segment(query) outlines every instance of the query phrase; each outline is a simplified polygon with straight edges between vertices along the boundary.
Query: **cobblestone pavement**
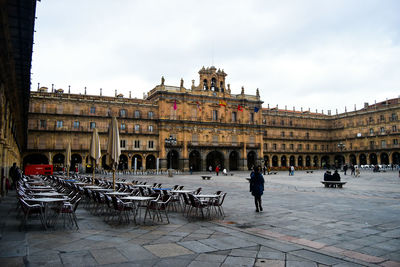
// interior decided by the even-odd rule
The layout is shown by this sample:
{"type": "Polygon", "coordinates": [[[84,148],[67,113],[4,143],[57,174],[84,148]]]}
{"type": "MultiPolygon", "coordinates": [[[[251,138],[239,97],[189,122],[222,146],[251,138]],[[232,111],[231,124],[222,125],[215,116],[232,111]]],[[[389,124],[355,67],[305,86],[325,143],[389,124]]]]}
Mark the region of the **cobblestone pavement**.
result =
{"type": "MultiPolygon", "coordinates": [[[[211,180],[202,180],[199,173],[172,176],[134,176],[134,179],[161,183],[165,186],[180,184],[191,190],[201,186],[204,192],[211,193],[221,189],[228,194],[223,207],[227,216],[223,219],[206,220],[194,219],[189,220],[180,213],[170,212],[171,224],[152,224],[144,225],[126,224],[118,225],[104,222],[103,217],[90,214],[86,208],[79,206],[77,213],[80,230],[64,229],[61,222],[55,229],[44,231],[38,221],[32,220],[25,231],[18,231],[20,219],[16,217],[16,202],[15,195],[11,194],[0,202],[0,266],[94,266],[98,265],[115,266],[301,266],[400,266],[400,179],[397,172],[390,171],[382,173],[363,172],[359,178],[342,175],[342,180],[348,183],[342,188],[324,188],[320,182],[324,172],[318,171],[311,174],[298,170],[294,176],[288,176],[287,172],[281,172],[276,175],[267,175],[263,203],[264,211],[256,214],[247,179],[249,172],[238,172],[231,176],[213,176],[211,180]]],[[[125,177],[133,180],[132,176],[125,177]]]]}

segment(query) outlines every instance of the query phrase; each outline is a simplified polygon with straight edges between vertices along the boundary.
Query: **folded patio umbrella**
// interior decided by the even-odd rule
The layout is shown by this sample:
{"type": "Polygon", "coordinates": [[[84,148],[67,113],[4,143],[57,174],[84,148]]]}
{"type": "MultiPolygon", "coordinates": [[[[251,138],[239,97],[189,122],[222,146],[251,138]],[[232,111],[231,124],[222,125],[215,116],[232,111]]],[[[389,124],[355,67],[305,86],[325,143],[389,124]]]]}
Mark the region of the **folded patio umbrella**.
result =
{"type": "Polygon", "coordinates": [[[95,170],[96,167],[99,163],[101,156],[101,151],[100,140],[97,129],[95,128],[94,127],[90,145],[90,149],[89,154],[91,158],[93,163],[92,165],[93,171],[92,184],[94,184],[95,170]]]}
{"type": "Polygon", "coordinates": [[[109,132],[107,150],[107,156],[108,164],[112,167],[113,173],[113,188],[115,191],[115,172],[119,162],[119,158],[121,154],[120,143],[119,133],[117,119],[113,116],[110,124],[109,127],[109,132]]]}
{"type": "Polygon", "coordinates": [[[71,146],[69,142],[67,144],[66,150],[65,165],[67,168],[67,177],[69,177],[69,170],[71,162],[71,146]]]}

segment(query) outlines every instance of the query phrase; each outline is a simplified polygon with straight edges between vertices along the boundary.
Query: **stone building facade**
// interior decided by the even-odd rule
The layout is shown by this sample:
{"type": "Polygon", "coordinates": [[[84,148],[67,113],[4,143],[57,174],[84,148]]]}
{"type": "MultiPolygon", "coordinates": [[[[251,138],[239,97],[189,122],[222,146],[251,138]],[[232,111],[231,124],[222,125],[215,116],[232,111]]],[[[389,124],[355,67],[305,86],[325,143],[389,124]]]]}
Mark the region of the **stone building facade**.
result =
{"type": "MultiPolygon", "coordinates": [[[[95,126],[99,131],[103,155],[106,149],[108,125],[112,116],[116,116],[119,123],[122,153],[119,169],[142,169],[171,168],[186,171],[191,167],[195,171],[204,171],[219,165],[230,170],[246,170],[255,165],[264,165],[274,167],[286,167],[291,165],[305,168],[333,166],[339,167],[345,163],[352,164],[399,164],[399,146],[398,115],[400,111],[400,100],[394,99],[372,105],[367,105],[362,109],[335,115],[306,111],[296,111],[273,108],[263,108],[258,89],[254,94],[246,94],[243,86],[240,94],[232,94],[230,87],[225,80],[227,75],[223,70],[203,67],[199,72],[199,81],[196,87],[194,79],[189,89],[185,87],[182,79],[179,86],[167,86],[164,79],[142,99],[125,98],[121,95],[113,97],[71,94],[52,89],[50,93],[43,87],[36,92],[31,92],[28,131],[28,149],[24,158],[24,163],[49,163],[59,167],[63,166],[66,143],[71,142],[73,164],[79,164],[85,168],[91,166],[88,157],[91,132],[95,126]],[[171,137],[177,141],[172,144],[165,141],[171,137]]],[[[101,167],[106,168],[106,162],[103,158],[101,167]]]]}

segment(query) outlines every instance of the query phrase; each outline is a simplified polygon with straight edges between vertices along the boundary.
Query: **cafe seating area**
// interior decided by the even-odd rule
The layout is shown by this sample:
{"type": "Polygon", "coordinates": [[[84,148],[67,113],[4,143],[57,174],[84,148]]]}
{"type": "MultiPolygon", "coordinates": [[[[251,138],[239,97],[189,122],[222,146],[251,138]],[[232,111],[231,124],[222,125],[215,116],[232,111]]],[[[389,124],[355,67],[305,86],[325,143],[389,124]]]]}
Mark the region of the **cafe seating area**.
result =
{"type": "Polygon", "coordinates": [[[17,193],[19,213],[23,213],[20,227],[26,229],[33,220],[40,222],[44,229],[60,227],[79,229],[78,219],[76,215],[77,207],[86,209],[93,216],[101,216],[106,223],[113,224],[166,224],[170,223],[169,213],[173,212],[181,215],[190,220],[223,218],[225,214],[222,207],[227,193],[220,191],[213,193],[204,193],[202,188],[187,189],[184,185],[177,184],[172,186],[146,181],[119,179],[114,182],[104,177],[95,178],[76,175],[72,177],[58,176],[37,176],[25,176],[18,182],[17,193]]]}

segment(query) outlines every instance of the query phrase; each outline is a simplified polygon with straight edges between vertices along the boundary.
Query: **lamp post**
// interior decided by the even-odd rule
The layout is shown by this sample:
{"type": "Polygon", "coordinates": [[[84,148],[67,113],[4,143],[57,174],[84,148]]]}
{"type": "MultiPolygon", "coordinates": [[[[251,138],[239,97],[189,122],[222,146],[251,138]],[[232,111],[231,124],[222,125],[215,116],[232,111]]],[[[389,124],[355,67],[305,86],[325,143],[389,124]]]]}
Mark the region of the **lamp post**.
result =
{"type": "MultiPolygon", "coordinates": [[[[170,138],[165,138],[165,142],[166,146],[172,146],[177,144],[177,142],[176,138],[173,138],[171,134],[169,137],[170,138]]],[[[172,171],[172,153],[170,149],[169,153],[170,152],[169,158],[170,162],[170,167],[168,171],[169,178],[173,176],[172,171]]]]}
{"type": "MultiPolygon", "coordinates": [[[[341,141],[340,143],[337,144],[339,145],[337,145],[341,152],[343,152],[343,151],[345,148],[345,143],[344,145],[341,141]]],[[[342,163],[343,156],[342,155],[341,162],[341,166],[343,162],[342,163]]]]}

